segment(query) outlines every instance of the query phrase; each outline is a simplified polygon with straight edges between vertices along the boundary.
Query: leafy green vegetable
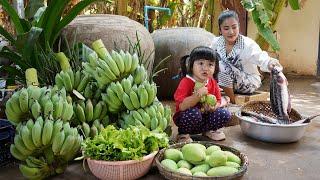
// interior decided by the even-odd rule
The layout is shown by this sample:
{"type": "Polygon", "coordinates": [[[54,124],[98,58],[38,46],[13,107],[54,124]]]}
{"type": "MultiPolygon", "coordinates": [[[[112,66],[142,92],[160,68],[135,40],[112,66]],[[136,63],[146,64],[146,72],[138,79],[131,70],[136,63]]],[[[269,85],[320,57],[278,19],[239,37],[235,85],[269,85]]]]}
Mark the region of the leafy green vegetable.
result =
{"type": "Polygon", "coordinates": [[[96,136],[92,139],[88,139],[82,144],[84,151],[84,156],[93,159],[98,160],[115,161],[136,160],[140,159],[144,156],[160,149],[168,146],[168,136],[164,133],[152,132],[148,129],[144,127],[130,127],[126,129],[121,129],[117,130],[114,126],[107,126],[100,134],[96,136]]]}

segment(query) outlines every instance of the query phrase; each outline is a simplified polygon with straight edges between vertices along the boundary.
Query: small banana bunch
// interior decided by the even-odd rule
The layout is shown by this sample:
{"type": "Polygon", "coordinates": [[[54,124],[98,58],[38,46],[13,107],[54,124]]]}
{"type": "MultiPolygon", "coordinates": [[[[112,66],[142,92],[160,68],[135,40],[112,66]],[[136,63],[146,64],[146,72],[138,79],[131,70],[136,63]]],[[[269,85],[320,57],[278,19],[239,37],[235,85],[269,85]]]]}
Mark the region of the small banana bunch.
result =
{"type": "Polygon", "coordinates": [[[114,113],[114,114],[119,112],[120,110],[121,112],[122,104],[122,98],[124,93],[124,89],[120,82],[118,80],[117,82],[113,82],[107,87],[106,92],[101,94],[102,96],[102,100],[107,104],[109,112],[114,113]]]}
{"type": "Polygon", "coordinates": [[[45,87],[41,88],[34,86],[30,86],[27,88],[23,88],[13,94],[11,98],[7,101],[6,105],[6,109],[5,111],[8,119],[12,124],[16,125],[32,116],[35,119],[39,117],[39,116],[48,117],[52,116],[55,119],[61,119],[65,121],[70,120],[73,114],[72,104],[67,102],[66,92],[63,87],[60,91],[56,88],[51,89],[45,87]]]}
{"type": "Polygon", "coordinates": [[[142,108],[135,110],[133,110],[128,113],[122,113],[120,123],[121,127],[125,129],[129,127],[130,125],[133,126],[144,126],[149,129],[153,130],[158,129],[162,131],[164,131],[170,123],[171,119],[171,110],[169,106],[165,107],[159,102],[155,102],[154,104],[143,109],[142,108]]]}
{"type": "Polygon", "coordinates": [[[148,75],[146,70],[143,65],[138,65],[136,69],[133,74],[134,80],[134,84],[137,84],[138,85],[145,81],[147,79],[147,75],[148,75]]]}
{"type": "Polygon", "coordinates": [[[31,112],[33,116],[35,119],[42,115],[44,118],[51,117],[52,115],[53,119],[60,119],[64,121],[68,121],[72,118],[73,114],[72,100],[70,96],[66,96],[66,90],[63,88],[59,90],[56,86],[51,89],[52,88],[41,88],[44,89],[42,94],[38,101],[34,102],[31,108],[31,112]]]}
{"type": "Polygon", "coordinates": [[[86,101],[81,101],[78,103],[74,103],[73,106],[75,114],[74,120],[74,124],[80,124],[86,122],[93,122],[94,120],[108,118],[107,113],[108,109],[106,105],[103,101],[99,101],[97,104],[93,104],[91,100],[89,99],[85,102],[86,101]]]}
{"type": "Polygon", "coordinates": [[[146,107],[153,103],[156,98],[157,90],[155,83],[150,84],[149,82],[145,81],[143,83],[138,86],[135,83],[130,90],[126,91],[123,94],[122,100],[125,106],[128,110],[132,110],[146,107]]]}
{"type": "Polygon", "coordinates": [[[139,63],[138,57],[136,54],[132,55],[128,52],[119,51],[121,52],[112,51],[110,54],[105,47],[101,39],[92,43],[92,46],[95,52],[88,55],[87,59],[88,63],[83,63],[83,66],[86,72],[96,79],[100,88],[104,87],[110,83],[127,75],[135,71],[139,63]]]}
{"type": "Polygon", "coordinates": [[[86,138],[91,137],[91,138],[99,134],[104,127],[105,127],[109,124],[109,120],[110,119],[106,118],[101,121],[98,119],[96,119],[92,124],[90,128],[90,125],[88,123],[84,122],[82,123],[81,128],[85,137],[86,138]]]}
{"type": "Polygon", "coordinates": [[[67,92],[73,92],[71,91],[76,90],[79,92],[83,92],[87,86],[91,79],[89,75],[84,73],[83,72],[79,70],[74,73],[72,69],[70,68],[65,71],[61,71],[60,73],[56,74],[55,79],[55,83],[58,87],[60,89],[64,87],[65,88],[67,92]]]}
{"type": "Polygon", "coordinates": [[[49,166],[44,158],[45,157],[36,158],[32,156],[30,156],[26,159],[26,163],[25,164],[21,164],[20,163],[19,168],[24,177],[28,179],[43,179],[51,175],[51,171],[49,166]]]}
{"type": "Polygon", "coordinates": [[[77,129],[75,128],[71,128],[69,123],[64,123],[61,129],[59,125],[59,127],[56,134],[54,136],[52,140],[52,150],[54,154],[54,155],[59,157],[66,162],[67,162],[73,159],[80,149],[82,141],[83,141],[83,137],[79,135],[77,129]]]}

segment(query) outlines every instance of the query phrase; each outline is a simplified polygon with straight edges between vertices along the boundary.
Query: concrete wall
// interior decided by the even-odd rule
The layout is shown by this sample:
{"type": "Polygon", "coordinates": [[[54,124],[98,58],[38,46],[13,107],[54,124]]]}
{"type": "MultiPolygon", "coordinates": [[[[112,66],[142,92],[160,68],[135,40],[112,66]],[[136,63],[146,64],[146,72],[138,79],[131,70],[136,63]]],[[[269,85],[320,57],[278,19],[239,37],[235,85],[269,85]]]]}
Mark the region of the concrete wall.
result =
{"type": "MultiPolygon", "coordinates": [[[[278,33],[279,40],[281,49],[279,55],[280,63],[285,67],[285,72],[289,73],[293,73],[301,75],[311,75],[315,76],[317,72],[318,50],[319,41],[320,19],[320,13],[319,9],[320,5],[320,0],[307,0],[303,6],[302,10],[295,11],[291,10],[290,6],[284,8],[281,13],[277,24],[275,29],[278,33]]],[[[257,31],[256,27],[249,16],[248,25],[248,36],[255,39],[257,31]]]]}

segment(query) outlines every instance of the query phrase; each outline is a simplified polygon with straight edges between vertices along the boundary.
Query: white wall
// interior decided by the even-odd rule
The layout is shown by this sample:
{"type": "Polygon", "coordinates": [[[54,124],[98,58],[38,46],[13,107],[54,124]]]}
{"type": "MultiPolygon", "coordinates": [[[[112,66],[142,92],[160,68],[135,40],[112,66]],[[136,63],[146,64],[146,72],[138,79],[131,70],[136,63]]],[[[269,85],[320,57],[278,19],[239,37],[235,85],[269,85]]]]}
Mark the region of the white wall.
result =
{"type": "MultiPolygon", "coordinates": [[[[317,72],[318,50],[319,41],[320,19],[320,0],[307,0],[303,6],[302,10],[294,11],[289,6],[284,8],[281,13],[275,30],[278,32],[280,45],[281,49],[279,55],[280,63],[285,67],[285,72],[289,73],[293,73],[301,75],[311,75],[315,76],[317,72]]],[[[255,39],[257,31],[253,22],[249,17],[248,26],[248,36],[255,39]]]]}

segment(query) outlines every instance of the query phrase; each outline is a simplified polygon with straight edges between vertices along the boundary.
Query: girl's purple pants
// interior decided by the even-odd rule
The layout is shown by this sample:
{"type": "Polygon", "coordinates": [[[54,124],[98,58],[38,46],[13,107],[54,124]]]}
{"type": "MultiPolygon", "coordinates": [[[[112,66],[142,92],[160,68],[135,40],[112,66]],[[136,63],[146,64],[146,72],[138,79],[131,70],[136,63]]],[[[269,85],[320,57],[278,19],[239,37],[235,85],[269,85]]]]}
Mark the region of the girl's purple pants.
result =
{"type": "Polygon", "coordinates": [[[223,108],[219,108],[217,109],[213,112],[206,112],[202,113],[198,107],[193,107],[183,111],[181,111],[176,118],[175,123],[178,127],[178,130],[179,134],[197,134],[212,130],[214,131],[221,128],[225,126],[227,122],[231,119],[231,115],[230,112],[223,108]]]}

